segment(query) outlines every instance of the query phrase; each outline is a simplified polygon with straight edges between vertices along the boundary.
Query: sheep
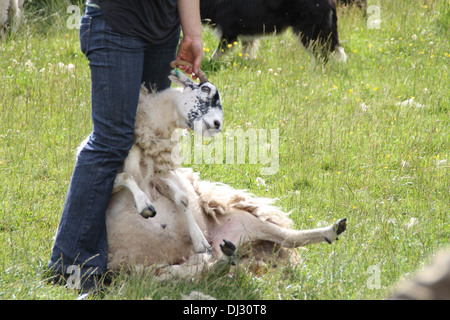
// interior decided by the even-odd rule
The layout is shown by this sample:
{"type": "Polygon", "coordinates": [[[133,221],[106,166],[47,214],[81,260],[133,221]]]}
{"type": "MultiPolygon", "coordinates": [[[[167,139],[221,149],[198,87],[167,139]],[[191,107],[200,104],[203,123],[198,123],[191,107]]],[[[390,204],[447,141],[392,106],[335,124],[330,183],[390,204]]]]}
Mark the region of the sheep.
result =
{"type": "Polygon", "coordinates": [[[450,250],[447,248],[439,251],[433,258],[430,264],[423,270],[410,279],[399,282],[393,292],[389,299],[394,300],[450,300],[450,250]]]}
{"type": "Polygon", "coordinates": [[[175,277],[197,277],[206,273],[217,274],[227,273],[231,265],[238,262],[238,247],[241,256],[245,255],[244,250],[250,247],[262,259],[273,256],[275,248],[285,247],[292,248],[308,244],[323,242],[333,243],[346,228],[346,219],[342,219],[328,227],[299,231],[290,229],[291,221],[285,213],[273,206],[272,200],[253,197],[244,191],[234,189],[226,185],[202,180],[191,169],[179,167],[174,147],[178,142],[172,135],[176,128],[192,128],[195,133],[212,136],[222,130],[223,114],[218,89],[203,76],[199,85],[181,72],[176,70],[168,77],[181,88],[171,88],[153,94],[145,90],[141,91],[135,126],[135,142],[124,163],[122,171],[117,175],[106,215],[108,246],[108,266],[110,270],[132,269],[137,266],[153,268],[157,278],[163,280],[175,277]]]}
{"type": "Polygon", "coordinates": [[[13,33],[17,30],[19,24],[22,16],[21,8],[23,7],[24,0],[0,0],[0,38],[6,31],[9,24],[13,33]]]}
{"type": "Polygon", "coordinates": [[[240,37],[243,44],[243,51],[247,53],[254,47],[254,41],[256,37],[266,34],[281,33],[289,27],[293,27],[293,32],[298,36],[302,44],[319,58],[327,61],[329,52],[333,52],[333,56],[338,61],[346,62],[346,55],[343,48],[339,44],[337,25],[336,5],[333,0],[240,0],[200,0],[200,8],[202,21],[214,27],[220,38],[219,45],[211,57],[216,60],[231,47],[240,37]]]}

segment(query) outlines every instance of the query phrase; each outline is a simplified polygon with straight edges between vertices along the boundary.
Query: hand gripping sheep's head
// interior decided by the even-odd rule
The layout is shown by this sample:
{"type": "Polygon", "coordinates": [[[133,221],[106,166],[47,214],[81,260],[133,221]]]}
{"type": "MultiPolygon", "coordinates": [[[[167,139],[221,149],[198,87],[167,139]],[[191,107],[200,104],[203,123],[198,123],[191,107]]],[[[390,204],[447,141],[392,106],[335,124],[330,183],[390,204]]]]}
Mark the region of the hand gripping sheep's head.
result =
{"type": "MultiPolygon", "coordinates": [[[[179,98],[178,103],[178,111],[182,117],[185,125],[190,129],[201,135],[208,136],[213,136],[222,130],[223,114],[219,93],[216,87],[211,83],[207,79],[203,72],[199,75],[200,83],[195,82],[182,72],[174,69],[169,77],[172,82],[184,88],[182,93],[179,98]]],[[[173,68],[179,66],[180,61],[174,61],[171,65],[173,68]]]]}

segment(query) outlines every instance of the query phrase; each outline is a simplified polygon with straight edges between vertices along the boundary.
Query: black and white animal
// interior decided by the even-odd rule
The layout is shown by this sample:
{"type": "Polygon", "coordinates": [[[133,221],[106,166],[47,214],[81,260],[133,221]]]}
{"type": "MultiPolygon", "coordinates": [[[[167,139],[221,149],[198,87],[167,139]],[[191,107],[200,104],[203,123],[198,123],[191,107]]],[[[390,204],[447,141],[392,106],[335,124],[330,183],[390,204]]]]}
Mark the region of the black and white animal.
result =
{"type": "Polygon", "coordinates": [[[22,13],[21,9],[25,0],[0,0],[0,37],[5,33],[8,27],[10,27],[11,31],[14,32],[16,31],[20,23],[22,17],[22,13]]]}
{"type": "Polygon", "coordinates": [[[339,4],[350,5],[355,5],[360,9],[365,11],[367,8],[367,0],[337,0],[338,5],[339,4]]]}
{"type": "Polygon", "coordinates": [[[270,204],[271,200],[252,197],[248,193],[220,184],[201,180],[192,170],[180,167],[174,159],[174,147],[180,142],[173,138],[173,132],[178,128],[195,129],[200,134],[214,135],[222,129],[223,115],[219,93],[216,87],[204,77],[199,85],[181,72],[175,71],[169,78],[182,88],[171,88],[155,93],[141,92],[135,127],[135,142],[125,161],[122,172],[117,175],[113,192],[106,215],[108,243],[108,266],[111,270],[130,269],[137,265],[147,267],[153,266],[159,279],[178,277],[194,277],[208,272],[224,274],[237,259],[237,245],[242,256],[251,245],[256,258],[269,258],[282,246],[290,248],[322,242],[333,243],[346,228],[346,219],[340,220],[330,226],[316,229],[298,231],[290,229],[291,221],[286,214],[270,204]]]}
{"type": "Polygon", "coordinates": [[[346,61],[346,55],[339,42],[335,0],[200,0],[200,8],[202,21],[214,27],[220,38],[219,45],[212,57],[217,58],[228,50],[231,44],[235,43],[239,37],[242,41],[244,51],[251,49],[255,38],[265,34],[280,34],[291,26],[295,35],[299,37],[302,44],[313,52],[316,57],[327,60],[330,52],[334,53],[337,61],[346,61]]]}

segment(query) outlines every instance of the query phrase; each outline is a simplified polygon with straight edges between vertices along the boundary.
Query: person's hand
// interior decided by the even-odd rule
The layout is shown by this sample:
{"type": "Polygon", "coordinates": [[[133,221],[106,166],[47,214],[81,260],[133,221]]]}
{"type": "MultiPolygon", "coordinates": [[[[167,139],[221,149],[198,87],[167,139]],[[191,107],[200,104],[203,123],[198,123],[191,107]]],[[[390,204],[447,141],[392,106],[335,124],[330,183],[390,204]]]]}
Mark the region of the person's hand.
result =
{"type": "Polygon", "coordinates": [[[199,71],[201,64],[203,56],[203,42],[201,38],[196,38],[184,36],[182,40],[180,45],[178,54],[177,59],[183,60],[191,63],[194,67],[185,66],[179,67],[188,74],[193,74],[193,78],[196,79],[196,75],[199,71]]]}

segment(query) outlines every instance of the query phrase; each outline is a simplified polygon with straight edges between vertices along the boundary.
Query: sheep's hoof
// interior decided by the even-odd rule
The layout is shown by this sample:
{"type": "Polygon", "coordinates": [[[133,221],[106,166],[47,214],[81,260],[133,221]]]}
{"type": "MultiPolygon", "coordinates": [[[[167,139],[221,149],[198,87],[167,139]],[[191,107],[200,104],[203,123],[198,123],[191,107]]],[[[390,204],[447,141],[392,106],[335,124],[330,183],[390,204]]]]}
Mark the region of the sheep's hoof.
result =
{"type": "MultiPolygon", "coordinates": [[[[333,230],[336,234],[336,238],[333,240],[339,240],[338,235],[339,235],[347,229],[347,218],[343,218],[345,219],[338,220],[334,225],[333,223],[333,230]]],[[[334,241],[332,240],[331,240],[326,237],[325,236],[325,241],[329,243],[330,244],[334,241]]]]}
{"type": "Polygon", "coordinates": [[[230,264],[233,265],[237,265],[238,256],[237,251],[237,249],[233,242],[229,241],[230,240],[223,239],[224,243],[223,246],[221,243],[220,246],[221,250],[225,256],[226,255],[230,260],[230,264]]]}
{"type": "Polygon", "coordinates": [[[225,244],[220,244],[220,247],[223,253],[228,256],[232,256],[234,253],[235,255],[236,247],[233,242],[229,241],[230,240],[223,239],[224,243],[225,244]]]}
{"type": "Polygon", "coordinates": [[[156,215],[156,211],[154,207],[150,205],[149,206],[140,212],[141,216],[146,219],[153,217],[156,215]]]}
{"type": "Polygon", "coordinates": [[[346,218],[345,218],[336,222],[333,227],[337,235],[339,235],[345,231],[346,229],[346,218]]]}
{"type": "MultiPolygon", "coordinates": [[[[338,240],[338,236],[346,230],[346,218],[339,220],[332,226],[332,228],[336,236],[334,240],[329,238],[325,237],[325,241],[330,244],[335,240],[337,241],[338,240]]],[[[334,237],[335,236],[331,237],[334,238],[334,237]]]]}

